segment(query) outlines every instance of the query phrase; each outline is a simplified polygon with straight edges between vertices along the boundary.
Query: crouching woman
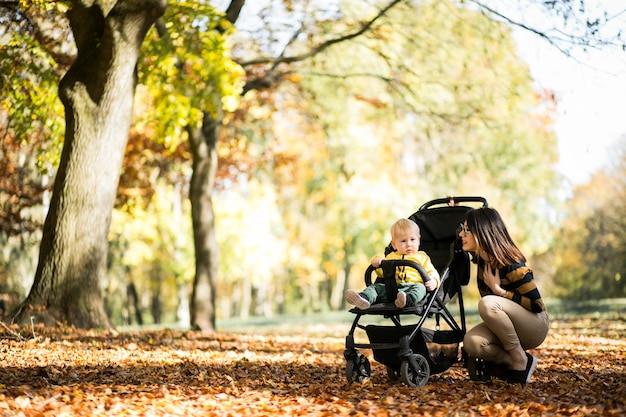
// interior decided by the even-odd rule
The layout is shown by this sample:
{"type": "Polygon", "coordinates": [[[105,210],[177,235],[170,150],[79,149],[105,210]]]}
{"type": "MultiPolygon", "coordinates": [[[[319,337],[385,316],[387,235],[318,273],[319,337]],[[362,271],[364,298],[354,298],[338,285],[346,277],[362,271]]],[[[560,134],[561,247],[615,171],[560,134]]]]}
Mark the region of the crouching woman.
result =
{"type": "Polygon", "coordinates": [[[525,351],[539,346],[545,339],[549,330],[549,320],[547,311],[533,277],[533,272],[526,264],[526,258],[511,238],[501,217],[495,209],[485,207],[468,212],[466,220],[461,226],[459,235],[462,240],[463,249],[473,255],[473,262],[478,264],[477,283],[481,298],[478,304],[478,309],[482,322],[466,332],[463,343],[464,348],[471,357],[482,359],[487,363],[505,365],[507,382],[523,384],[529,382],[537,364],[537,359],[525,351]]]}

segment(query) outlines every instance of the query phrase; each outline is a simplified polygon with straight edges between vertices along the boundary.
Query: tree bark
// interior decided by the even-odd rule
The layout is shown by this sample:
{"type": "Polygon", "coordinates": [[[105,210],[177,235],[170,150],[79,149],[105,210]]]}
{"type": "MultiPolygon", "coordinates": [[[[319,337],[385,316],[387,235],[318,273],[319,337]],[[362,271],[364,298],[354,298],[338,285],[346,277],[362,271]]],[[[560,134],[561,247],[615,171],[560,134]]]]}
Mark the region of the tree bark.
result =
{"type": "Polygon", "coordinates": [[[143,326],[143,319],[140,305],[139,300],[139,296],[135,285],[131,279],[127,285],[127,300],[128,320],[128,324],[132,324],[133,315],[136,322],[139,326],[143,326]],[[131,309],[133,313],[131,315],[131,309]]]}
{"type": "Polygon", "coordinates": [[[106,261],[109,226],[131,120],[135,85],[135,68],[141,44],[149,28],[165,10],[165,0],[120,0],[116,2],[95,2],[74,0],[68,15],[78,49],[77,59],[59,84],[59,95],[65,107],[66,129],[64,144],[48,213],[44,225],[37,270],[32,288],[14,316],[14,322],[28,324],[33,316],[35,322],[50,325],[63,323],[80,328],[110,328],[111,324],[104,310],[100,284],[106,273],[106,261]]]}
{"type": "Polygon", "coordinates": [[[194,239],[196,271],[190,305],[191,327],[196,330],[211,332],[215,331],[216,325],[215,304],[216,290],[219,262],[219,249],[216,237],[214,212],[212,201],[212,195],[218,161],[217,154],[217,142],[221,120],[205,112],[201,129],[188,129],[188,133],[193,157],[193,171],[191,179],[189,196],[191,204],[194,239]]]}

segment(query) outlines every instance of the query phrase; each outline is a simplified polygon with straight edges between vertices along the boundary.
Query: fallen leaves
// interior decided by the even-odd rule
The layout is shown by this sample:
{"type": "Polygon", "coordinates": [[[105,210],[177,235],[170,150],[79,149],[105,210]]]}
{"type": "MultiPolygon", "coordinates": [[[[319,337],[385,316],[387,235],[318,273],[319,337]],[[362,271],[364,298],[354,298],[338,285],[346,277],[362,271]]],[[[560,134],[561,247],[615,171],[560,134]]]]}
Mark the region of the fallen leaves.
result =
{"type": "Polygon", "coordinates": [[[348,329],[338,328],[337,336],[224,334],[206,335],[194,332],[173,330],[102,334],[64,329],[47,329],[39,338],[22,340],[7,332],[0,341],[0,415],[5,416],[215,416],[399,416],[412,415],[435,416],[548,416],[552,415],[575,416],[592,415],[617,416],[626,414],[626,349],[623,321],[595,323],[593,334],[585,335],[581,330],[588,322],[553,320],[551,334],[544,344],[533,352],[539,359],[539,366],[531,383],[525,386],[513,386],[498,380],[490,384],[473,383],[460,363],[432,377],[424,388],[412,388],[388,380],[384,366],[374,361],[370,352],[365,352],[372,364],[372,379],[362,384],[348,384],[345,376],[344,337],[348,329]]]}

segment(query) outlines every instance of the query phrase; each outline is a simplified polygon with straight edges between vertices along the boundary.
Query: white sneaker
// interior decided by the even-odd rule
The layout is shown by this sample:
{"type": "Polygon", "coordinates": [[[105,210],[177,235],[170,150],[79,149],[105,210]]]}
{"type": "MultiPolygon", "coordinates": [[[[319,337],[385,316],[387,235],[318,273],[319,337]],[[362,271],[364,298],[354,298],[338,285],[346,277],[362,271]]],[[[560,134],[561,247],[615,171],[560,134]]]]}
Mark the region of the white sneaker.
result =
{"type": "Polygon", "coordinates": [[[399,293],[398,291],[397,297],[394,303],[397,308],[404,308],[406,305],[406,293],[400,291],[399,293]]]}
{"type": "Polygon", "coordinates": [[[361,296],[358,292],[352,289],[348,289],[345,294],[345,298],[347,302],[355,306],[359,309],[364,310],[370,307],[370,302],[366,299],[361,296]]]}

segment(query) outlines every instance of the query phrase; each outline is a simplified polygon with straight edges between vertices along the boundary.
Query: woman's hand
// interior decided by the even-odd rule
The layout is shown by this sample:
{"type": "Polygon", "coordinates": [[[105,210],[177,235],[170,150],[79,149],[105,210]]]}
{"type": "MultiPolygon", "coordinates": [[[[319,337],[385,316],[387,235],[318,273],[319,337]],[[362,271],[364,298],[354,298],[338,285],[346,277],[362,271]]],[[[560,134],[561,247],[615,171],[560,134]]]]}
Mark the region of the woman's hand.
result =
{"type": "Polygon", "coordinates": [[[506,291],[501,288],[501,280],[498,269],[492,270],[491,265],[486,265],[483,272],[483,278],[487,286],[491,289],[494,294],[500,295],[506,291]]]}

